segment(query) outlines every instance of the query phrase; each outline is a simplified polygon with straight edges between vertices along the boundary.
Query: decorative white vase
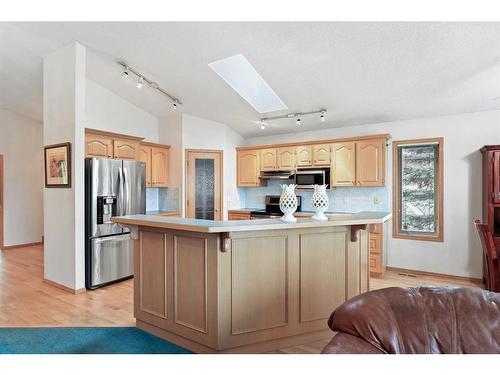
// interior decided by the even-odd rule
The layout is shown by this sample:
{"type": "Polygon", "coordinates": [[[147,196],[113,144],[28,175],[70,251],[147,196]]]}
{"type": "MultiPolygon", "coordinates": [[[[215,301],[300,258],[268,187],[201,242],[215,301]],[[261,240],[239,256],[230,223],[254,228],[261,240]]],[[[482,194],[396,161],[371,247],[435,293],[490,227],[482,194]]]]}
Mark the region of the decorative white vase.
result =
{"type": "Polygon", "coordinates": [[[323,213],[328,209],[329,205],[329,200],[328,196],[326,192],[327,184],[322,185],[314,185],[314,192],[312,196],[311,203],[312,206],[315,210],[315,214],[311,217],[316,220],[325,221],[329,218],[323,213]]]}
{"type": "Polygon", "coordinates": [[[279,206],[284,215],[282,216],[281,220],[285,222],[295,222],[298,220],[292,214],[297,210],[298,202],[295,192],[296,184],[287,184],[289,185],[283,184],[285,185],[281,185],[282,189],[282,194],[280,197],[279,206]]]}

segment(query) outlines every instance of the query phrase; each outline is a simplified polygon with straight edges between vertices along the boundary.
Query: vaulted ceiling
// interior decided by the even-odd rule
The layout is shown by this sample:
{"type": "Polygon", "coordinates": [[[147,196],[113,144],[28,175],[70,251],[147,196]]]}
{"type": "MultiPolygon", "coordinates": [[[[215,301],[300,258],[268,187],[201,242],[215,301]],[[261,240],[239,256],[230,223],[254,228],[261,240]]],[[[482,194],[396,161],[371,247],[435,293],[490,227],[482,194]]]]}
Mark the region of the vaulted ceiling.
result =
{"type": "Polygon", "coordinates": [[[28,23],[0,23],[0,107],[41,120],[43,111],[42,78],[42,59],[44,55],[73,41],[78,41],[88,48],[87,74],[89,78],[156,116],[164,116],[172,110],[171,103],[160,94],[146,87],[139,91],[133,83],[120,78],[121,68],[115,61],[123,60],[183,101],[182,112],[228,124],[244,136],[271,134],[417,118],[500,109],[500,23],[417,23],[273,22],[269,23],[175,22],[86,22],[64,23],[56,22],[28,23]],[[270,113],[265,116],[328,108],[327,121],[322,123],[317,116],[304,118],[300,127],[292,120],[276,121],[264,131],[256,124],[262,115],[258,113],[209,68],[208,63],[240,53],[243,54],[285,103],[290,110],[270,113]]]}

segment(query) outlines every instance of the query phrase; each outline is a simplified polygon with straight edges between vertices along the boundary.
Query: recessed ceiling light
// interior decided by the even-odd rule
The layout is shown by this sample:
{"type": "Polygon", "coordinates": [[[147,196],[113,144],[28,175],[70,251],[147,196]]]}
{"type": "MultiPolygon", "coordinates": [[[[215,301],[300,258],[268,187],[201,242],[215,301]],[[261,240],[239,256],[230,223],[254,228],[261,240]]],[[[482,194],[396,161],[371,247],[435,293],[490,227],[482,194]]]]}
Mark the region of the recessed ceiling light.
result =
{"type": "Polygon", "coordinates": [[[287,109],[288,108],[267,83],[244,56],[243,53],[223,59],[208,64],[216,73],[259,113],[264,113],[287,109]]]}

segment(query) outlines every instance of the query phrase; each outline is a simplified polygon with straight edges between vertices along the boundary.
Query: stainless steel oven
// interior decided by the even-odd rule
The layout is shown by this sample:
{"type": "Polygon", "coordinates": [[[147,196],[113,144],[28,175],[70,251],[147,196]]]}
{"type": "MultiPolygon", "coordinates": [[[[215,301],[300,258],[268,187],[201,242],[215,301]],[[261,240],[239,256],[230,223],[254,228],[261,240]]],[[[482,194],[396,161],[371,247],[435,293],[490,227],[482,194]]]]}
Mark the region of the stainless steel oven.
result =
{"type": "Polygon", "coordinates": [[[297,170],[294,176],[295,178],[295,184],[297,185],[297,189],[314,189],[314,185],[318,185],[329,184],[330,180],[330,169],[305,169],[303,170],[297,170]]]}

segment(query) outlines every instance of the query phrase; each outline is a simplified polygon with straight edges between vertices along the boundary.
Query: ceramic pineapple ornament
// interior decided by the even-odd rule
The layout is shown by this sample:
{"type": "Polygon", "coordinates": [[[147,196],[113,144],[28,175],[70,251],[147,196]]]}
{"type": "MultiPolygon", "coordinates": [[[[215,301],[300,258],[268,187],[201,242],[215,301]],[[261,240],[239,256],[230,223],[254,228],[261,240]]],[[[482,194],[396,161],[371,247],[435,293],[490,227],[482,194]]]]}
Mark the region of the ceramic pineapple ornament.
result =
{"type": "Polygon", "coordinates": [[[328,209],[329,205],[329,200],[328,196],[326,192],[327,184],[320,185],[315,184],[314,187],[314,192],[311,199],[311,206],[315,209],[315,213],[312,217],[313,219],[318,220],[325,221],[329,218],[323,213],[328,209]]]}
{"type": "Polygon", "coordinates": [[[280,197],[279,206],[284,215],[282,216],[281,220],[285,222],[295,222],[298,220],[292,214],[297,210],[298,202],[295,192],[295,187],[298,185],[292,184],[281,184],[282,189],[282,193],[280,197]]]}

